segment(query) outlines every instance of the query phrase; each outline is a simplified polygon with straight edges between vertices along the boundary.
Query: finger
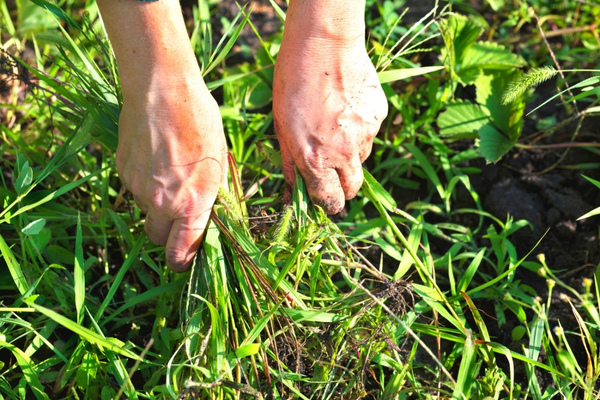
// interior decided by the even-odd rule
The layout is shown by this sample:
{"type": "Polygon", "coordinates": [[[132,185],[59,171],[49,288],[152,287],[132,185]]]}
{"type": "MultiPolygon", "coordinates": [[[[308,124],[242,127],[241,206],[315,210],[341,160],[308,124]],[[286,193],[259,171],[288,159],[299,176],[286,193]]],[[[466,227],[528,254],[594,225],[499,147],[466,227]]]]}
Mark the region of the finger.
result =
{"type": "Polygon", "coordinates": [[[185,272],[190,268],[192,260],[198,249],[210,215],[210,209],[196,219],[182,218],[174,220],[169,235],[166,246],[166,259],[168,267],[177,272],[185,272]]]}
{"type": "Polygon", "coordinates": [[[173,221],[165,216],[154,209],[150,209],[146,217],[145,224],[145,230],[148,237],[151,242],[157,245],[165,245],[169,236],[173,223],[173,221]]]}
{"type": "Polygon", "coordinates": [[[365,139],[365,140],[362,144],[359,151],[359,158],[361,163],[362,163],[368,158],[371,153],[373,145],[373,139],[365,139]]]}
{"type": "Polygon", "coordinates": [[[282,162],[282,167],[286,183],[286,187],[284,197],[284,202],[291,201],[296,176],[295,167],[295,163],[290,151],[285,141],[281,140],[280,143],[280,147],[282,162]]]}
{"type": "Polygon", "coordinates": [[[308,193],[313,203],[323,208],[327,214],[337,214],[344,208],[345,200],[345,195],[340,183],[340,179],[336,170],[332,168],[324,169],[316,171],[301,167],[300,171],[305,181],[308,193]]]}
{"type": "Polygon", "coordinates": [[[349,200],[355,197],[362,185],[364,177],[361,163],[358,157],[353,157],[352,161],[348,165],[343,168],[338,168],[337,173],[339,177],[340,185],[344,193],[345,200],[349,200]]]}
{"type": "Polygon", "coordinates": [[[132,193],[134,200],[134,201],[138,207],[142,212],[147,213],[148,211],[148,207],[145,202],[142,201],[139,197],[132,193]]]}

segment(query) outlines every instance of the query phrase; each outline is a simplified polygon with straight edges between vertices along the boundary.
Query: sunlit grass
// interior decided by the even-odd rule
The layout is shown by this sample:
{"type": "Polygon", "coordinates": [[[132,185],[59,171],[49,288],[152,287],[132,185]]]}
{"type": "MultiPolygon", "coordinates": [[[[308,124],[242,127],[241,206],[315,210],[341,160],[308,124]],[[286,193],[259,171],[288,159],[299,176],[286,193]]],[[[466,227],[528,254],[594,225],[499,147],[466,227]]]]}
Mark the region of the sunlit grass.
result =
{"type": "MultiPolygon", "coordinates": [[[[31,14],[44,26],[61,26],[43,34],[31,27],[26,44],[35,50],[35,67],[30,67],[13,47],[24,38],[2,2],[2,77],[13,85],[2,110],[0,244],[0,399],[210,398],[390,399],[399,398],[597,398],[600,356],[597,335],[600,324],[597,282],[588,278],[580,289],[567,286],[541,256],[536,262],[517,252],[512,235],[530,225],[526,220],[499,219],[486,212],[469,176],[474,170],[460,164],[478,155],[471,149],[456,153],[437,134],[434,120],[458,85],[445,75],[423,77],[430,83],[401,92],[384,84],[392,110],[374,149],[374,163],[357,199],[349,203],[347,216],[332,220],[310,203],[300,176],[287,209],[282,202],[283,181],[268,113],[272,68],[281,34],[263,38],[255,60],[230,67],[226,60],[243,28],[252,24],[250,9],[243,8],[217,41],[207,18],[212,10],[205,0],[194,9],[192,43],[212,89],[222,91],[222,115],[231,150],[229,188],[220,192],[203,245],[189,274],[175,275],[164,266],[163,248],[151,244],[143,233],[143,217],[120,187],[114,164],[120,96],[114,61],[98,22],[72,19],[57,8],[19,5],[21,23],[31,14]],[[578,326],[576,331],[567,331],[550,317],[552,293],[559,286],[578,326]],[[547,278],[548,291],[544,298],[514,274],[522,267],[547,278]],[[522,347],[510,347],[492,334],[506,320],[519,321],[510,334],[522,347]],[[396,201],[398,191],[420,188],[425,197],[403,206],[396,201]],[[458,189],[467,191],[470,207],[455,207],[458,189]],[[554,385],[540,388],[537,371],[550,375],[554,385]],[[490,319],[481,304],[493,304],[495,316],[490,319]],[[474,224],[460,224],[454,217],[469,216],[474,224]],[[400,114],[404,122],[400,129],[391,121],[400,114]],[[576,355],[575,341],[586,350],[576,355]],[[417,107],[414,102],[426,102],[428,109],[417,107]]],[[[411,29],[402,29],[402,18],[390,14],[390,2],[368,2],[381,12],[389,32],[370,39],[382,69],[392,72],[384,80],[442,71],[442,65],[421,68],[408,58],[424,43],[421,34],[436,27],[440,17],[433,12],[411,29]]],[[[62,9],[77,9],[71,1],[62,9]]]]}

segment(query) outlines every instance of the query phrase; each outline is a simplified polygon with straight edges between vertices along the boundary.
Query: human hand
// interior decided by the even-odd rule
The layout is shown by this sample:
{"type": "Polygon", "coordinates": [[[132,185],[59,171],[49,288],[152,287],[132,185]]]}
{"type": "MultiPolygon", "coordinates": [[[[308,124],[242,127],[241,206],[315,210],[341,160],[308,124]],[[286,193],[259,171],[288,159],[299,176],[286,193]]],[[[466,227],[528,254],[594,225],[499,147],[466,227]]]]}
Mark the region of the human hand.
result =
{"type": "Polygon", "coordinates": [[[361,164],[371,152],[372,143],[387,112],[387,101],[378,79],[376,72],[367,55],[364,43],[364,0],[331,0],[309,1],[292,0],[289,4],[282,42],[275,66],[273,89],[273,110],[275,129],[280,145],[284,173],[289,193],[295,181],[295,166],[299,170],[305,181],[309,195],[314,203],[322,206],[327,213],[334,214],[343,210],[345,201],[354,197],[360,188],[363,180],[361,164]]]}
{"type": "Polygon", "coordinates": [[[373,140],[387,112],[387,101],[374,68],[367,55],[361,35],[353,42],[326,41],[291,34],[285,36],[276,62],[273,89],[273,109],[276,133],[280,144],[284,174],[289,191],[294,185],[296,166],[304,178],[311,200],[330,214],[338,213],[344,208],[345,201],[354,197],[362,185],[363,177],[361,163],[370,155],[373,140]]]}
{"type": "Polygon", "coordinates": [[[131,191],[138,206],[146,213],[145,230],[151,242],[160,245],[166,245],[166,264],[177,273],[188,269],[205,230],[218,189],[226,175],[226,145],[218,106],[200,77],[188,85],[162,87],[155,80],[151,88],[132,93],[125,97],[119,123],[119,143],[116,156],[116,165],[123,184],[131,191]]]}

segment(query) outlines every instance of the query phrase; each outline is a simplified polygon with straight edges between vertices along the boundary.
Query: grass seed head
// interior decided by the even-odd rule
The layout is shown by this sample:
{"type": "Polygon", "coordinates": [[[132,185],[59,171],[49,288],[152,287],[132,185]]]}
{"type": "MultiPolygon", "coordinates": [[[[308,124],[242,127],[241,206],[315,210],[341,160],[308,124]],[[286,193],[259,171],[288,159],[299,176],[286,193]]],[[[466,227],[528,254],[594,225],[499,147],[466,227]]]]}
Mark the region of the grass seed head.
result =
{"type": "Polygon", "coordinates": [[[505,105],[512,103],[515,100],[523,95],[527,89],[534,87],[547,80],[555,76],[559,72],[551,67],[544,67],[542,68],[535,68],[509,83],[509,84],[502,97],[501,103],[505,105]]]}

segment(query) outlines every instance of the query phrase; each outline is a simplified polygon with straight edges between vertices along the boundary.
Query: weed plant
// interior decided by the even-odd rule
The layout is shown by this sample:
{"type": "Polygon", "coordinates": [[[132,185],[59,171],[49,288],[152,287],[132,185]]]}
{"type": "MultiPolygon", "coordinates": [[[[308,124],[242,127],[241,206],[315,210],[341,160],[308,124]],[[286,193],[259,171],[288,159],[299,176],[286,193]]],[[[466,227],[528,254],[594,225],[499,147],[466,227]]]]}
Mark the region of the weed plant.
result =
{"type": "MultiPolygon", "coordinates": [[[[569,287],[540,255],[517,254],[513,234],[530,226],[527,220],[499,219],[486,212],[469,176],[479,171],[466,162],[482,156],[494,162],[518,144],[527,98],[513,86],[513,100],[502,104],[502,95],[525,62],[508,44],[483,33],[492,31],[483,18],[460,1],[447,8],[438,5],[414,24],[404,24],[402,2],[368,0],[369,48],[390,103],[390,115],[378,138],[360,195],[347,206],[347,213],[332,220],[309,202],[301,177],[297,178],[291,206],[281,203],[283,182],[270,111],[272,69],[282,34],[262,38],[253,25],[251,7],[242,7],[234,20],[223,20],[224,32],[213,32],[211,1],[200,0],[193,8],[192,43],[210,88],[221,97],[221,111],[229,143],[229,189],[220,191],[203,244],[190,273],[176,275],[164,266],[163,248],[152,245],[143,234],[143,214],[120,188],[113,160],[121,98],[115,63],[93,4],[70,1],[57,4],[36,0],[10,6],[1,1],[1,100],[0,275],[0,399],[139,399],[256,399],[545,398],[598,398],[600,372],[598,282],[587,278],[582,288],[569,287]],[[257,33],[261,43],[254,60],[230,65],[229,58],[244,27],[257,33]],[[559,287],[578,325],[573,332],[551,318],[552,295],[559,287]],[[533,271],[548,280],[545,295],[517,277],[518,268],[533,271]],[[508,340],[494,335],[509,320],[516,322],[508,340]],[[402,190],[419,192],[419,199],[399,206],[402,190]],[[455,147],[456,140],[477,140],[477,146],[455,147]],[[457,206],[459,190],[467,193],[468,205],[457,206]],[[473,84],[477,92],[473,99],[460,97],[473,84]],[[541,386],[540,375],[551,379],[541,386]]],[[[520,1],[486,1],[492,11],[506,8],[496,32],[527,25],[534,18],[520,1]]],[[[598,10],[569,0],[567,7],[578,7],[582,28],[593,22],[598,10]]],[[[540,19],[557,10],[540,4],[540,19]]],[[[558,55],[561,61],[579,52],[571,49],[558,55]]],[[[283,23],[284,10],[270,1],[283,23]]],[[[519,89],[533,83],[527,74],[519,89]]],[[[543,55],[530,62],[546,63],[543,55]]],[[[585,94],[597,97],[596,88],[585,94]]]]}

